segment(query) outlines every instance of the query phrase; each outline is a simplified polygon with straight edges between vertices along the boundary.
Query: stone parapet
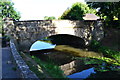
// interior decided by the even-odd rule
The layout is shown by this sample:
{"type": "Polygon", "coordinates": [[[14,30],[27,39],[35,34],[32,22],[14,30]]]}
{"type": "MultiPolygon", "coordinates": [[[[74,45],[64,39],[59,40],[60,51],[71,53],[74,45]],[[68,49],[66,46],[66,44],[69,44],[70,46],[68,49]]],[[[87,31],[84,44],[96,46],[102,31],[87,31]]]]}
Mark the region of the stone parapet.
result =
{"type": "Polygon", "coordinates": [[[36,79],[34,80],[39,80],[37,76],[35,75],[37,74],[35,74],[30,70],[28,66],[22,58],[17,51],[15,44],[11,41],[13,40],[10,41],[10,46],[13,57],[18,68],[21,76],[21,78],[31,80],[36,79]]]}

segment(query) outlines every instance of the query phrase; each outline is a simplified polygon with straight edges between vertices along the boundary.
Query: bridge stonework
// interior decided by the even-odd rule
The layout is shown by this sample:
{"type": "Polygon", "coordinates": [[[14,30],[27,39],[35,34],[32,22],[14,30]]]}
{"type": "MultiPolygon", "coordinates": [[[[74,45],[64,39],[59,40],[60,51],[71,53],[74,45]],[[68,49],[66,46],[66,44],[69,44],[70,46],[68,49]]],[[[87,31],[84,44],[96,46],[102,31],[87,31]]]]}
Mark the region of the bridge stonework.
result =
{"type": "Polygon", "coordinates": [[[22,49],[27,50],[28,50],[34,41],[35,42],[37,40],[41,39],[48,36],[59,34],[68,34],[80,37],[84,39],[86,43],[86,45],[90,43],[91,40],[100,40],[102,39],[104,35],[103,26],[103,22],[101,20],[91,21],[87,21],[71,20],[73,21],[69,20],[36,20],[20,21],[14,21],[6,19],[4,22],[5,23],[4,26],[4,31],[7,33],[5,34],[10,36],[17,42],[19,49],[24,50],[22,49]]]}

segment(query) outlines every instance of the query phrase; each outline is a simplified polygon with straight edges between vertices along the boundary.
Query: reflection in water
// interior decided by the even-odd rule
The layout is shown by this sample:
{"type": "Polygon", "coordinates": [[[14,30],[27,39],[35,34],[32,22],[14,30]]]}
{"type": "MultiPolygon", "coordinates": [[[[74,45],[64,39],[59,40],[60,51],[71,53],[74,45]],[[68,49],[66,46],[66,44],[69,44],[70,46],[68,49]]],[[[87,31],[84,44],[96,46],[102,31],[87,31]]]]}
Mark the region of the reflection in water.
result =
{"type": "Polygon", "coordinates": [[[94,68],[89,68],[89,69],[81,71],[82,72],[75,73],[71,75],[67,76],[67,77],[72,79],[75,80],[81,80],[85,79],[91,75],[89,74],[96,73],[94,70],[94,68]]]}
{"type": "Polygon", "coordinates": [[[56,45],[51,44],[46,42],[40,41],[35,41],[37,42],[33,43],[30,49],[30,51],[35,51],[40,50],[51,49],[55,48],[56,45]]]}

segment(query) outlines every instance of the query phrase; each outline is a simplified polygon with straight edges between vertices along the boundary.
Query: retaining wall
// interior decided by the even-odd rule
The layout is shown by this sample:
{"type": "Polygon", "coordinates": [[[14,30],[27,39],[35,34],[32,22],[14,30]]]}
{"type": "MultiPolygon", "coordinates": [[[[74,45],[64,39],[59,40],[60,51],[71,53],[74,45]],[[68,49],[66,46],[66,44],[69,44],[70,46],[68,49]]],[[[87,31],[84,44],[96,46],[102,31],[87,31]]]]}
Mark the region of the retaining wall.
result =
{"type": "Polygon", "coordinates": [[[74,73],[79,72],[83,70],[84,70],[85,64],[84,66],[84,61],[82,60],[75,60],[71,62],[60,66],[61,70],[64,71],[65,76],[66,75],[70,75],[74,73]]]}
{"type": "Polygon", "coordinates": [[[34,80],[39,80],[37,76],[35,75],[37,74],[35,74],[30,70],[28,66],[22,58],[17,51],[16,47],[13,41],[11,39],[10,44],[10,46],[13,57],[16,64],[19,70],[21,77],[21,78],[31,80],[36,79],[34,80]]]}

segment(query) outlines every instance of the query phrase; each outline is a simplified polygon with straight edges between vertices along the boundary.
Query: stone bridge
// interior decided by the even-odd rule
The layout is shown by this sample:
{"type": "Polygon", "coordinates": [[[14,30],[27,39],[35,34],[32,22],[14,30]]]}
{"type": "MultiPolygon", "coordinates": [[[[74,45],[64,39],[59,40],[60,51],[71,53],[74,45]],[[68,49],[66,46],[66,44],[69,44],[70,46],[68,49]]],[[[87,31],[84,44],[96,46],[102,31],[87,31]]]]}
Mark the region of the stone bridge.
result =
{"type": "Polygon", "coordinates": [[[84,39],[86,43],[86,45],[90,43],[91,40],[100,40],[102,39],[104,35],[103,28],[103,24],[102,20],[95,20],[97,21],[93,20],[89,21],[88,20],[82,21],[76,20],[70,21],[72,20],[36,20],[20,21],[13,21],[9,19],[7,19],[3,22],[5,22],[4,26],[4,30],[6,33],[6,35],[8,35],[12,37],[19,46],[17,47],[21,47],[18,49],[24,49],[28,50],[33,42],[35,42],[35,41],[43,38],[46,37],[53,35],[60,34],[68,34],[76,36],[84,39]]]}

